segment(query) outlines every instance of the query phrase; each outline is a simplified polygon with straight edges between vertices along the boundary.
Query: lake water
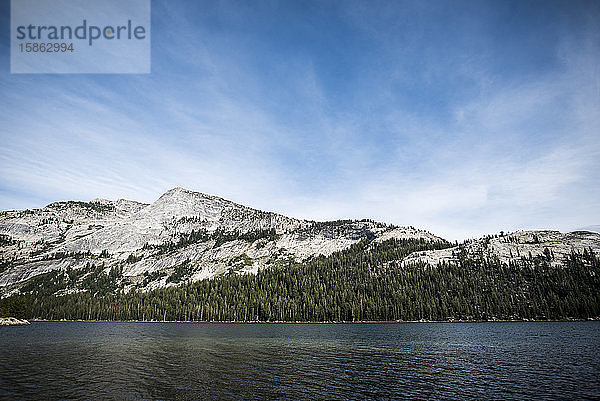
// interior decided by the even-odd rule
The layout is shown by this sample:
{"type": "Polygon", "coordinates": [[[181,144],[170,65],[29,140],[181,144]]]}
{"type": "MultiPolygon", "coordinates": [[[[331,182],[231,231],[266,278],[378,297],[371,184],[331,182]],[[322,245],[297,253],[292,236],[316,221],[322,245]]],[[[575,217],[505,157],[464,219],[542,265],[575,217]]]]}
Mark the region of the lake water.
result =
{"type": "Polygon", "coordinates": [[[450,323],[310,324],[129,323],[78,322],[34,322],[30,326],[0,327],[0,399],[111,399],[128,400],[151,399],[182,400],[207,399],[469,399],[600,399],[600,322],[450,323]]]}

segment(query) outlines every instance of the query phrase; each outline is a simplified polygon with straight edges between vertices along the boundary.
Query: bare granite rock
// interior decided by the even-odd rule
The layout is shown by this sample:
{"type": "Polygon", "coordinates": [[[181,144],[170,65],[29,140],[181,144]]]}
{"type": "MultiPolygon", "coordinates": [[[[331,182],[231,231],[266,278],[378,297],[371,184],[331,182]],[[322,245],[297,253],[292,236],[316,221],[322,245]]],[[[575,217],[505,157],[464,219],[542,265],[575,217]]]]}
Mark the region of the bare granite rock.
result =
{"type": "Polygon", "coordinates": [[[13,317],[9,317],[5,318],[0,318],[0,326],[5,326],[24,325],[30,325],[29,321],[25,320],[20,320],[13,317]]]}
{"type": "MultiPolygon", "coordinates": [[[[376,240],[422,238],[428,241],[443,240],[430,233],[410,227],[397,227],[371,221],[341,221],[324,223],[290,218],[276,213],[257,210],[214,196],[174,187],[150,205],[133,201],[97,199],[87,202],[55,202],[41,209],[0,212],[0,295],[5,296],[17,292],[20,285],[38,275],[56,270],[82,269],[92,265],[118,268],[123,277],[138,283],[148,274],[168,273],[176,266],[187,263],[193,268],[189,278],[196,280],[213,277],[233,270],[242,273],[255,273],[259,270],[289,260],[302,261],[317,255],[328,255],[347,248],[362,240],[376,240]],[[206,232],[207,239],[182,243],[180,239],[197,232],[206,232]],[[224,241],[216,241],[219,233],[226,233],[231,237],[224,241]]],[[[147,289],[168,285],[164,276],[146,285],[147,289]]]]}
{"type": "MultiPolygon", "coordinates": [[[[388,240],[421,239],[432,243],[445,240],[426,231],[410,227],[399,227],[367,220],[346,220],[330,222],[317,222],[290,218],[276,213],[257,210],[217,197],[174,187],[151,204],[122,200],[95,199],[89,202],[55,202],[41,209],[0,212],[0,298],[19,293],[22,286],[44,273],[66,272],[83,280],[97,268],[117,276],[117,281],[126,291],[135,288],[145,290],[177,284],[178,280],[200,280],[228,273],[257,273],[260,269],[287,264],[291,261],[300,262],[319,255],[330,255],[364,240],[376,243],[388,240]]],[[[560,265],[571,252],[589,249],[600,253],[600,234],[587,231],[579,231],[565,234],[555,231],[519,231],[514,233],[491,236],[465,242],[459,246],[439,250],[416,252],[397,262],[401,264],[424,263],[434,267],[440,262],[457,262],[462,254],[472,258],[496,258],[505,263],[543,254],[552,264],[560,265]]],[[[85,288],[62,288],[63,293],[81,291],[85,288]]]]}
{"type": "Polygon", "coordinates": [[[538,231],[522,231],[496,236],[490,236],[470,241],[455,247],[439,250],[415,252],[407,257],[402,261],[403,265],[414,263],[424,263],[434,266],[441,262],[457,262],[462,251],[471,259],[496,258],[505,263],[516,262],[522,259],[541,256],[545,257],[551,265],[557,266],[564,264],[564,259],[574,252],[582,252],[586,249],[590,249],[596,253],[600,253],[600,234],[588,231],[578,231],[567,233],[562,233],[558,231],[542,230],[538,231]]]}

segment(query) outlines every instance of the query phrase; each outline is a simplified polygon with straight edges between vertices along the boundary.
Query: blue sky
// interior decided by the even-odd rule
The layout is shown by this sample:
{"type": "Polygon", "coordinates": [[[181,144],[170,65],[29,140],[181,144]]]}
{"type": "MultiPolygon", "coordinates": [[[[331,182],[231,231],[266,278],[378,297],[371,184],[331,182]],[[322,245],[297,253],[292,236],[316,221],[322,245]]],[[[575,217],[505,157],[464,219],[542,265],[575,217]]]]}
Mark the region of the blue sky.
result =
{"type": "Polygon", "coordinates": [[[175,185],[217,195],[254,207],[308,219],[366,218],[425,228],[452,240],[495,232],[539,228],[567,230],[600,223],[600,1],[238,1],[152,1],[152,73],[147,75],[91,75],[10,74],[9,45],[9,0],[0,1],[0,210],[40,207],[54,200],[106,198],[126,198],[150,202],[175,185]]]}

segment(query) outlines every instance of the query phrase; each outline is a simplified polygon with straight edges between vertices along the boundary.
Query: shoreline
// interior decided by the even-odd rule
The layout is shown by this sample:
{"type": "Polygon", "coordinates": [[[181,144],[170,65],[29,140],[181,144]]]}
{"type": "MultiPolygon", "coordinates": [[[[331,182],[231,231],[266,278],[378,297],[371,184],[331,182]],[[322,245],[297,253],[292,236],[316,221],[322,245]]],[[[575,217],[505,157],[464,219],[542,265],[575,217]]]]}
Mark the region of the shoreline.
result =
{"type": "Polygon", "coordinates": [[[600,317],[595,318],[581,319],[540,320],[530,319],[525,320],[521,319],[509,320],[439,320],[391,321],[199,321],[165,320],[85,320],[79,319],[73,320],[61,319],[57,320],[37,319],[21,320],[28,323],[20,323],[27,324],[31,322],[68,322],[101,323],[200,323],[204,324],[208,323],[213,324],[380,324],[425,323],[508,323],[561,322],[585,322],[600,321],[600,317]]]}

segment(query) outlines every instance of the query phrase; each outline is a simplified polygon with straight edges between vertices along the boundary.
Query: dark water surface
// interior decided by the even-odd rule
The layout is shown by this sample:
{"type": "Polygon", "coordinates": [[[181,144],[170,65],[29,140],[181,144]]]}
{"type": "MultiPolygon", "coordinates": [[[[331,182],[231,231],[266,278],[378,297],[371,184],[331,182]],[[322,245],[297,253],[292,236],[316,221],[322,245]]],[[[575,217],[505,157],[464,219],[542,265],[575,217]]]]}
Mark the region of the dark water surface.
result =
{"type": "Polygon", "coordinates": [[[182,400],[205,399],[582,399],[600,399],[600,322],[494,323],[272,324],[156,323],[47,322],[34,322],[30,326],[0,327],[0,399],[112,399],[127,400],[150,399],[182,400]]]}

